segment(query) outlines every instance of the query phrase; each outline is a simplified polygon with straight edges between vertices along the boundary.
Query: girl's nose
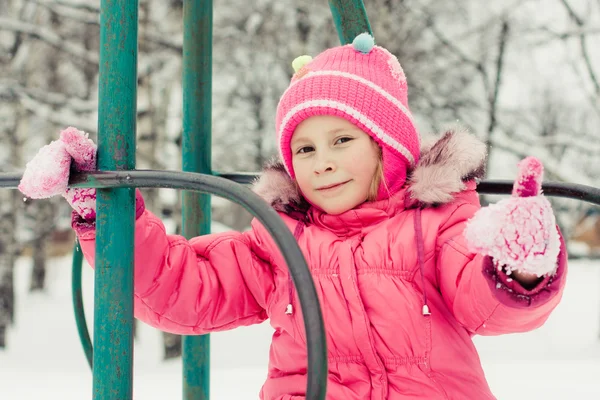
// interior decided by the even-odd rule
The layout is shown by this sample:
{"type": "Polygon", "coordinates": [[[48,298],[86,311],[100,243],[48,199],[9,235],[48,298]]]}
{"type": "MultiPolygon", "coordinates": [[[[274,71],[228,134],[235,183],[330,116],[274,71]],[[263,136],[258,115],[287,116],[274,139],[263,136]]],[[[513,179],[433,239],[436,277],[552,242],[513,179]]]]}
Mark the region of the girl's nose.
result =
{"type": "Polygon", "coordinates": [[[323,153],[316,156],[314,167],[314,172],[318,175],[327,172],[331,172],[335,171],[335,161],[327,154],[323,153]]]}

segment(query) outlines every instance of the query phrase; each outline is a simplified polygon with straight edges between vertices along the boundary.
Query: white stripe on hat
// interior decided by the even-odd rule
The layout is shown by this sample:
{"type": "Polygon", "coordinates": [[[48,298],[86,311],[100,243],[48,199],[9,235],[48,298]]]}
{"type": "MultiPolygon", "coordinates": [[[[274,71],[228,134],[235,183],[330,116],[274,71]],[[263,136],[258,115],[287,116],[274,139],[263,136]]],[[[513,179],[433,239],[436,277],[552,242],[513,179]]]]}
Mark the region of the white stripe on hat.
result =
{"type": "Polygon", "coordinates": [[[303,110],[313,107],[326,107],[342,111],[356,119],[372,132],[384,143],[391,148],[395,150],[403,156],[409,161],[412,167],[415,161],[413,156],[407,148],[387,134],[377,125],[373,121],[356,109],[345,104],[337,101],[325,99],[319,100],[311,100],[301,103],[290,109],[282,121],[279,132],[280,148],[284,147],[281,141],[283,137],[283,131],[286,126],[294,115],[303,110]]]}
{"type": "Polygon", "coordinates": [[[404,114],[408,117],[410,121],[414,124],[413,118],[410,112],[397,98],[393,96],[381,87],[366,79],[360,76],[346,72],[331,70],[323,70],[319,71],[311,71],[300,79],[293,81],[283,94],[282,97],[293,87],[300,82],[310,78],[321,76],[336,76],[354,80],[365,85],[374,90],[391,102],[397,107],[401,109],[404,114]]]}

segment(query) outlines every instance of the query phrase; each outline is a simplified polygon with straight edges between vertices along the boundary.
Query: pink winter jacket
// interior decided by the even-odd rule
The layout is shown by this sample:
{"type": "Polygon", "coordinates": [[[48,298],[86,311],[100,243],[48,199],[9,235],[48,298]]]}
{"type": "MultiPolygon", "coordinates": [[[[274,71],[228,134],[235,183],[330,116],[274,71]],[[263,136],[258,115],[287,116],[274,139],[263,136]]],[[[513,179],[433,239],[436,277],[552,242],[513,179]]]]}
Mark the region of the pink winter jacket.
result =
{"type": "MultiPolygon", "coordinates": [[[[413,173],[411,183],[388,200],[365,204],[340,215],[332,216],[311,208],[299,213],[293,200],[298,194],[283,193],[286,173],[280,168],[271,168],[265,171],[257,188],[281,213],[282,218],[296,236],[311,269],[326,325],[329,370],[327,400],[474,399],[494,399],[485,378],[472,338],[473,334],[490,335],[529,331],[542,325],[561,298],[567,266],[564,243],[559,257],[557,273],[528,291],[496,270],[488,258],[468,252],[462,234],[466,222],[480,207],[473,180],[485,155],[461,164],[444,150],[461,144],[459,135],[445,135],[446,141],[424,151],[439,151],[439,157],[426,157],[413,173]],[[443,201],[445,193],[436,177],[427,173],[449,164],[460,171],[460,191],[452,194],[450,201],[443,201]],[[441,200],[427,203],[422,199],[433,197],[441,200]],[[430,316],[423,312],[423,305],[428,305],[430,316]]],[[[213,234],[187,240],[180,236],[167,235],[161,220],[140,207],[135,230],[135,317],[161,330],[187,335],[201,334],[269,321],[274,329],[267,379],[258,397],[269,400],[304,399],[307,379],[306,340],[300,306],[284,259],[264,227],[255,220],[249,232],[213,234]],[[291,303],[293,313],[285,313],[291,303]]],[[[89,263],[94,264],[95,231],[75,222],[82,250],[89,263]]]]}

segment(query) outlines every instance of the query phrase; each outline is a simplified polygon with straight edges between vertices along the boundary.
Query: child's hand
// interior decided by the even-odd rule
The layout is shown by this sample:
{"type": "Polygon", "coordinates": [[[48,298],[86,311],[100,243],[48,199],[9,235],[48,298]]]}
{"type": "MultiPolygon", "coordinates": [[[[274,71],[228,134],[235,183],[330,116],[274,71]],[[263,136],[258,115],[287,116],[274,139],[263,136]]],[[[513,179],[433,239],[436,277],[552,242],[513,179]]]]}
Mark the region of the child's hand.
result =
{"type": "Polygon", "coordinates": [[[71,161],[77,171],[92,171],[96,169],[96,155],[97,147],[86,133],[71,127],[62,131],[59,139],[41,148],[34,158],[28,163],[18,188],[25,195],[32,198],[48,198],[59,194],[63,196],[80,216],[87,220],[95,219],[96,190],[92,188],[80,189],[67,189],[71,165],[71,161]]]}
{"type": "Polygon", "coordinates": [[[513,186],[512,197],[480,209],[468,223],[464,233],[470,251],[491,256],[499,268],[504,268],[508,274],[514,271],[518,280],[528,282],[534,278],[554,273],[557,266],[557,260],[560,249],[560,240],[551,206],[547,199],[540,193],[543,170],[542,164],[535,157],[529,157],[519,162],[519,174],[513,186]]]}

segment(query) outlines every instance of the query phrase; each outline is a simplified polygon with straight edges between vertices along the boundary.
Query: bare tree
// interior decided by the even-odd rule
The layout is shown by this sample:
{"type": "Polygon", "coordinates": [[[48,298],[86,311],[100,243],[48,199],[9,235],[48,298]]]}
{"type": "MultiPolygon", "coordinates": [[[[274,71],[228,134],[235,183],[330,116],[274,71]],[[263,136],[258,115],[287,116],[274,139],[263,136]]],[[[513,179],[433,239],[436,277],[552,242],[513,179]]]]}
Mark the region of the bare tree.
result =
{"type": "MultiPolygon", "coordinates": [[[[19,244],[17,240],[17,226],[18,216],[21,209],[22,197],[17,191],[0,191],[0,348],[5,348],[7,344],[6,333],[10,324],[15,321],[15,295],[13,278],[16,259],[19,252],[19,244]]],[[[18,165],[21,159],[20,154],[21,144],[17,134],[17,128],[20,122],[18,109],[11,103],[11,107],[7,107],[3,110],[14,113],[9,115],[5,112],[0,113],[4,122],[0,127],[0,132],[5,139],[4,145],[8,152],[7,159],[0,159],[0,163],[8,170],[14,170],[13,166],[18,165]]]]}
{"type": "MultiPolygon", "coordinates": [[[[587,21],[577,13],[571,4],[568,0],[560,0],[568,13],[571,21],[576,25],[576,29],[579,30],[578,34],[575,36],[579,42],[580,52],[588,77],[593,89],[593,103],[597,108],[600,103],[600,81],[598,77],[598,74],[592,62],[588,42],[588,37],[590,31],[585,32],[587,28],[590,28],[587,21]]],[[[593,3],[588,4],[588,10],[593,7],[593,3]]],[[[598,26],[592,29],[592,31],[598,31],[598,26]]],[[[596,12],[598,12],[598,6],[596,6],[596,12]]],[[[588,18],[592,15],[588,14],[588,18]]]]}
{"type": "MultiPolygon", "coordinates": [[[[15,297],[13,277],[15,260],[19,251],[16,232],[20,196],[17,192],[1,191],[0,204],[0,348],[5,348],[7,344],[6,331],[15,318],[15,297]]],[[[3,101],[3,105],[0,109],[0,133],[3,138],[5,153],[0,156],[0,164],[3,170],[15,170],[21,161],[22,140],[19,136],[19,131],[22,126],[22,113],[15,96],[9,93],[2,93],[0,97],[3,101]]],[[[25,48],[19,34],[12,36],[13,41],[8,41],[8,54],[15,56],[25,48]]],[[[31,13],[31,7],[21,6],[16,9],[22,16],[31,13]]],[[[7,8],[17,5],[10,3],[7,8]]],[[[10,67],[18,67],[13,62],[10,67]]]]}
{"type": "Polygon", "coordinates": [[[15,215],[9,207],[15,203],[15,192],[2,191],[0,194],[2,209],[0,215],[0,349],[7,347],[7,340],[6,335],[8,328],[14,320],[15,316],[15,298],[13,280],[14,263],[15,263],[17,248],[14,238],[14,228],[16,225],[16,220],[15,215]]]}

